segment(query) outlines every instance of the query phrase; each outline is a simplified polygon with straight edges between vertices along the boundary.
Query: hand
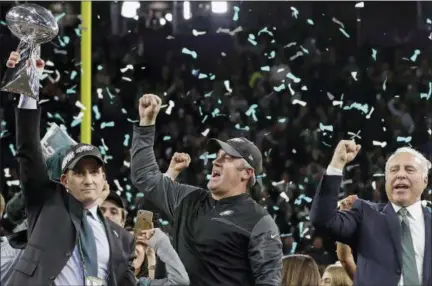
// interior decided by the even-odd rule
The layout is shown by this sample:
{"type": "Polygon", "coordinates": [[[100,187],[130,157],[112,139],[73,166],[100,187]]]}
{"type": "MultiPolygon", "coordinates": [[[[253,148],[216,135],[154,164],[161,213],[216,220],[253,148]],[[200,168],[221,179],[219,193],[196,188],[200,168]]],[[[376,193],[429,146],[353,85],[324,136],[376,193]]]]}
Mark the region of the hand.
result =
{"type": "Polygon", "coordinates": [[[155,231],[155,229],[151,229],[147,230],[143,230],[138,234],[136,236],[136,243],[141,243],[145,245],[146,247],[148,244],[148,242],[153,235],[154,235],[155,231]]]}
{"type": "Polygon", "coordinates": [[[338,169],[343,169],[347,163],[350,163],[357,155],[361,148],[361,146],[357,144],[352,140],[341,140],[335,149],[330,165],[331,166],[338,169]]]}
{"type": "Polygon", "coordinates": [[[340,210],[350,210],[355,201],[359,198],[358,197],[357,195],[350,195],[339,202],[340,208],[340,210]]]}
{"type": "Polygon", "coordinates": [[[155,125],[155,121],[158,114],[160,110],[161,104],[161,100],[158,96],[151,94],[144,94],[139,100],[139,110],[140,122],[140,126],[148,126],[155,125]]]}
{"type": "Polygon", "coordinates": [[[179,173],[188,167],[191,161],[189,154],[185,153],[179,153],[175,152],[170,162],[169,169],[179,173]]]}
{"type": "MultiPolygon", "coordinates": [[[[15,51],[12,51],[10,55],[6,64],[7,67],[10,68],[15,68],[16,64],[19,63],[20,59],[20,53],[15,51]]],[[[36,67],[39,71],[41,74],[43,71],[45,66],[45,62],[41,59],[37,59],[35,62],[36,67]]]]}

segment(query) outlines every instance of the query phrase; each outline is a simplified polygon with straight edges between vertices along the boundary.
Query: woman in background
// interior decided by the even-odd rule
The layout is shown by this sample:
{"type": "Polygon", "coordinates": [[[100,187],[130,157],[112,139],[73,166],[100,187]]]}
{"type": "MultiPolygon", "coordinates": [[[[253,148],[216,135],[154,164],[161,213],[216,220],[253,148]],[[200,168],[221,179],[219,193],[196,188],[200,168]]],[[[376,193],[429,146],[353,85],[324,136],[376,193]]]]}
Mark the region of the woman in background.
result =
{"type": "Polygon", "coordinates": [[[189,277],[178,255],[172,246],[167,235],[159,229],[154,229],[142,231],[140,235],[136,236],[136,248],[135,252],[136,256],[135,260],[133,261],[133,265],[136,271],[135,274],[137,278],[139,286],[179,285],[189,285],[189,277]],[[154,259],[147,256],[149,253],[148,248],[151,248],[161,260],[165,263],[167,274],[167,278],[157,279],[150,275],[152,271],[154,272],[154,259]],[[146,257],[147,259],[147,263],[145,263],[146,257]]]}
{"type": "Polygon", "coordinates": [[[350,278],[345,270],[342,265],[334,264],[327,267],[322,277],[321,284],[323,286],[352,286],[353,284],[352,280],[350,278]]]}
{"type": "Polygon", "coordinates": [[[297,254],[294,254],[283,257],[282,282],[282,286],[290,285],[301,286],[320,286],[320,275],[318,267],[315,261],[308,255],[297,254]]]}

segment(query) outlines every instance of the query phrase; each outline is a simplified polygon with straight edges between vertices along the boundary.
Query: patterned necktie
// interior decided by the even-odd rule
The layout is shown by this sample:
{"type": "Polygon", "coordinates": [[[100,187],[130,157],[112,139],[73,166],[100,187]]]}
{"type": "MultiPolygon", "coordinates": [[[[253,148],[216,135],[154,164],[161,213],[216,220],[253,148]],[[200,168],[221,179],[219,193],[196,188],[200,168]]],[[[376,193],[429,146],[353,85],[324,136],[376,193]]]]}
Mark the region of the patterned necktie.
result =
{"type": "Polygon", "coordinates": [[[403,280],[403,286],[416,286],[421,285],[419,279],[416,263],[414,247],[408,220],[408,212],[405,208],[401,208],[398,212],[402,218],[401,227],[402,251],[402,256],[403,266],[402,270],[403,280]]]}
{"type": "Polygon", "coordinates": [[[97,277],[97,251],[94,233],[88,221],[87,216],[92,216],[91,211],[85,210],[82,220],[82,227],[79,236],[81,247],[81,254],[86,271],[86,275],[89,276],[97,277]]]}

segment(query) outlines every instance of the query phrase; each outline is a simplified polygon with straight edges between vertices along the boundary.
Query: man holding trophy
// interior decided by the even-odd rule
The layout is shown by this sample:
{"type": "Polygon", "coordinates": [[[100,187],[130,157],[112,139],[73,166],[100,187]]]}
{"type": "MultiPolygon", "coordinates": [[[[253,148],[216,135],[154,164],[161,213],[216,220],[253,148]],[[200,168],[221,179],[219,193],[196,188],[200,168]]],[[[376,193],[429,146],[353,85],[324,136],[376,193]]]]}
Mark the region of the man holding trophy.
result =
{"type": "Polygon", "coordinates": [[[60,183],[50,180],[46,165],[39,132],[41,112],[38,101],[39,76],[44,67],[44,62],[38,58],[38,44],[51,40],[57,34],[58,28],[54,17],[49,11],[35,4],[24,4],[13,8],[6,16],[8,26],[14,34],[21,38],[19,52],[12,52],[7,63],[10,69],[5,76],[2,90],[21,94],[19,104],[15,111],[16,116],[17,158],[20,170],[21,187],[25,202],[28,225],[28,244],[17,262],[8,285],[97,285],[124,286],[137,284],[132,263],[134,258],[135,240],[126,230],[104,218],[98,206],[99,198],[105,185],[104,161],[97,147],[86,144],[76,144],[71,147],[62,161],[60,183]]]}

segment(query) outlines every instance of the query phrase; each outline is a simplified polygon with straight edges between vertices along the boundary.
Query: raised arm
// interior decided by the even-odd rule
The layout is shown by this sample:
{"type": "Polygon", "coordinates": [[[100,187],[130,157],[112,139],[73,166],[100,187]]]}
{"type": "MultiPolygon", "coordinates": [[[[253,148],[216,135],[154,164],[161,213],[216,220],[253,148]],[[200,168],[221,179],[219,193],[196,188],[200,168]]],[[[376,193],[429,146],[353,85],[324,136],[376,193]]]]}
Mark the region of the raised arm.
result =
{"type": "Polygon", "coordinates": [[[271,285],[277,286],[281,285],[282,257],[283,256],[282,249],[282,244],[279,233],[278,228],[270,215],[266,215],[255,226],[251,233],[248,254],[252,272],[255,280],[256,285],[270,286],[271,285]]]}
{"type": "Polygon", "coordinates": [[[172,218],[175,210],[183,198],[191,192],[198,189],[197,187],[176,183],[169,177],[161,173],[157,164],[154,153],[155,123],[156,117],[159,111],[161,102],[158,96],[147,94],[142,97],[139,102],[140,122],[140,126],[134,126],[131,155],[131,178],[134,185],[139,191],[144,193],[146,198],[167,215],[172,218]]]}
{"type": "MultiPolygon", "coordinates": [[[[16,156],[19,164],[21,186],[25,201],[27,207],[36,207],[41,205],[51,193],[51,188],[47,187],[50,182],[40,143],[40,123],[41,111],[36,100],[31,98],[27,97],[21,95],[20,101],[18,107],[15,112],[16,128],[16,142],[17,152],[16,156]]],[[[19,53],[12,52],[6,65],[10,68],[14,68],[15,64],[19,62],[19,53]]],[[[36,62],[38,69],[43,69],[44,63],[41,59],[36,62]]]]}
{"type": "Polygon", "coordinates": [[[356,145],[353,141],[349,141],[341,140],[335,150],[332,161],[321,181],[312,203],[310,216],[313,226],[318,229],[324,230],[336,240],[341,242],[348,243],[355,234],[362,220],[362,205],[359,199],[351,210],[341,212],[337,210],[338,196],[342,179],[342,171],[346,164],[352,161],[360,150],[360,145],[356,145]]]}

